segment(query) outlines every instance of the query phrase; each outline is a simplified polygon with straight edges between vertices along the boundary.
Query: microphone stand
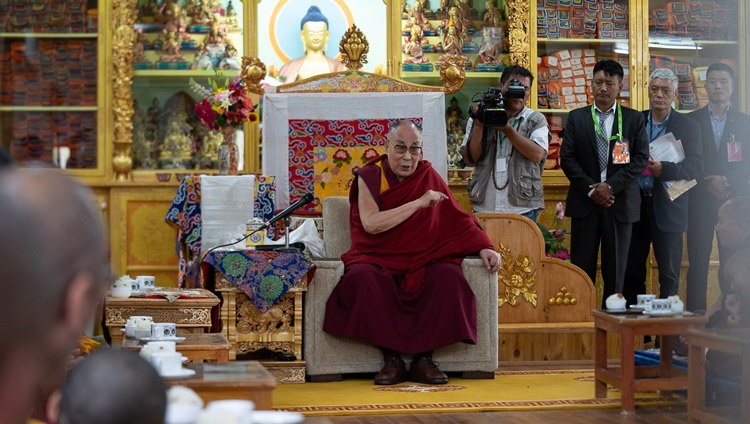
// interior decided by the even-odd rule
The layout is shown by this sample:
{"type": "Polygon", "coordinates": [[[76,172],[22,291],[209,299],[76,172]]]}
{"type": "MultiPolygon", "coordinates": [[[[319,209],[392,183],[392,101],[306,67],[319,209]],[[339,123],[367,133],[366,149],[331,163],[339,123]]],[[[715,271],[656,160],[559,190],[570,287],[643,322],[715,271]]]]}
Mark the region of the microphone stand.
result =
{"type": "Polygon", "coordinates": [[[273,249],[278,252],[289,253],[299,253],[300,249],[296,247],[289,245],[289,238],[291,217],[287,216],[284,218],[285,228],[285,245],[283,248],[279,248],[273,249]]]}

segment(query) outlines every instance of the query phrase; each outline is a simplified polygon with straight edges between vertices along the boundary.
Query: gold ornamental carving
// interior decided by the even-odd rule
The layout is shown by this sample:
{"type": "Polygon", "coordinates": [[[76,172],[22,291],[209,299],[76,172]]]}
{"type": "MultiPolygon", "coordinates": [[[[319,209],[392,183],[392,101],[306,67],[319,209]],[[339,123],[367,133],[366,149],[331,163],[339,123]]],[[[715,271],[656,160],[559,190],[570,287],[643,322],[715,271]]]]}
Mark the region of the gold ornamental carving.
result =
{"type": "Polygon", "coordinates": [[[578,299],[565,287],[563,285],[558,291],[555,296],[548,298],[548,306],[574,306],[578,303],[578,299]]]}
{"type": "Polygon", "coordinates": [[[306,371],[304,366],[292,368],[290,367],[277,368],[270,366],[266,366],[268,372],[276,378],[277,382],[284,384],[297,383],[305,383],[306,371]]]}
{"type": "Polygon", "coordinates": [[[369,51],[369,44],[366,38],[359,28],[353,24],[351,28],[345,33],[340,42],[340,46],[339,50],[342,56],[341,62],[350,70],[357,70],[363,67],[361,66],[367,63],[367,54],[369,51]]]}
{"type": "Polygon", "coordinates": [[[292,334],[291,328],[294,315],[294,299],[293,295],[285,294],[272,306],[266,312],[261,312],[250,299],[245,296],[237,298],[237,327],[238,333],[251,333],[256,334],[261,341],[266,340],[270,341],[277,338],[273,336],[285,336],[290,337],[292,334]]]}
{"type": "Polygon", "coordinates": [[[444,92],[447,94],[452,94],[458,92],[465,82],[465,61],[463,57],[459,55],[449,55],[440,65],[439,71],[440,76],[443,81],[444,92]]]}
{"type": "Polygon", "coordinates": [[[509,0],[507,4],[509,13],[508,20],[509,30],[508,28],[509,46],[509,63],[512,65],[519,65],[530,70],[530,53],[529,30],[529,0],[509,0]]]}
{"type": "Polygon", "coordinates": [[[132,64],[136,35],[134,29],[137,0],[112,0],[112,20],[114,29],[112,43],[112,71],[113,93],[114,141],[112,161],[115,179],[119,181],[129,180],[133,164],[130,150],[132,142],[132,118],[134,111],[131,87],[134,72],[132,64]]]}
{"type": "Polygon", "coordinates": [[[248,91],[258,94],[263,94],[264,90],[261,85],[262,80],[266,74],[266,66],[258,57],[243,57],[242,60],[241,71],[240,75],[245,84],[248,91]]]}
{"type": "Polygon", "coordinates": [[[501,243],[499,249],[502,260],[502,266],[498,273],[498,280],[504,284],[504,290],[498,298],[499,306],[506,304],[514,307],[520,305],[521,298],[535,307],[537,306],[536,277],[536,270],[533,262],[528,255],[520,255],[514,259],[509,248],[507,248],[501,243]]]}
{"type": "Polygon", "coordinates": [[[181,308],[173,309],[151,308],[111,308],[107,307],[105,310],[105,323],[109,326],[114,326],[125,325],[129,316],[138,315],[152,316],[155,322],[173,322],[178,325],[188,325],[211,326],[210,308],[181,308]]]}

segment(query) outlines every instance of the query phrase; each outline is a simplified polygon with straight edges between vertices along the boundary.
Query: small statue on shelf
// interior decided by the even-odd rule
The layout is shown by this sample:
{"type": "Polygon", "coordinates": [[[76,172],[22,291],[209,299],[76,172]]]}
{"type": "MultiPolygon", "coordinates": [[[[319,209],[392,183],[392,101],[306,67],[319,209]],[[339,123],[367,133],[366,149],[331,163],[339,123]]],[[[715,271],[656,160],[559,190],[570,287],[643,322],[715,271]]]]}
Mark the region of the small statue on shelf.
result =
{"type": "Polygon", "coordinates": [[[468,39],[470,36],[469,29],[470,25],[472,28],[474,24],[462,18],[459,14],[459,8],[453,5],[449,10],[448,18],[443,20],[440,26],[440,30],[442,34],[445,34],[448,30],[449,27],[454,26],[462,39],[468,39]]]}
{"type": "Polygon", "coordinates": [[[495,27],[486,27],[483,29],[482,42],[478,54],[477,60],[479,64],[502,64],[502,59],[501,55],[502,51],[502,42],[501,37],[497,36],[496,30],[494,31],[495,27]]]}
{"type": "Polygon", "coordinates": [[[185,169],[192,166],[192,143],[183,126],[189,126],[180,122],[180,120],[176,119],[169,122],[167,132],[162,147],[160,155],[160,165],[165,168],[178,169],[185,169]]]}
{"type": "Polygon", "coordinates": [[[241,70],[241,62],[238,57],[238,53],[236,49],[231,41],[227,41],[225,48],[225,53],[224,57],[221,61],[218,68],[224,70],[241,70]]]}
{"type": "Polygon", "coordinates": [[[470,0],[458,0],[459,15],[468,22],[472,22],[476,18],[478,18],[479,14],[477,10],[473,8],[470,0]]]}
{"type": "Polygon", "coordinates": [[[417,25],[421,27],[424,32],[428,32],[432,30],[432,26],[427,17],[421,1],[419,0],[415,0],[411,13],[411,17],[413,17],[417,25]]]}
{"type": "Polygon", "coordinates": [[[159,61],[162,62],[183,62],[186,60],[184,56],[179,53],[181,48],[181,44],[178,39],[177,35],[174,31],[170,31],[166,33],[166,38],[163,44],[162,49],[165,53],[164,55],[160,56],[159,61]]]}
{"type": "Polygon", "coordinates": [[[159,12],[159,6],[157,0],[145,0],[143,4],[138,7],[138,15],[136,23],[153,23],[155,20],[159,12]]]}
{"type": "Polygon", "coordinates": [[[408,19],[409,16],[411,16],[411,12],[408,5],[405,0],[401,0],[401,11],[402,19],[408,19]]]}
{"type": "Polygon", "coordinates": [[[457,116],[461,119],[463,119],[463,112],[458,104],[458,99],[454,96],[453,96],[450,101],[450,105],[446,110],[446,116],[450,116],[452,113],[456,112],[457,116]]]}
{"type": "Polygon", "coordinates": [[[403,47],[403,50],[406,56],[402,62],[406,64],[422,64],[429,63],[429,59],[424,56],[423,46],[427,41],[420,37],[421,32],[418,27],[413,27],[411,33],[410,37],[403,47]]]}
{"type": "Polygon", "coordinates": [[[212,25],[210,30],[204,42],[208,45],[214,44],[216,45],[224,43],[225,37],[224,33],[216,21],[212,25]]]}
{"type": "MultiPolygon", "coordinates": [[[[145,35],[142,28],[138,28],[136,31],[136,41],[134,46],[133,61],[135,63],[147,63],[150,65],[151,63],[148,58],[145,54],[144,50],[150,45],[149,41],[145,35]]],[[[141,67],[136,66],[137,69],[141,67]]]]}
{"type": "Polygon", "coordinates": [[[145,128],[145,117],[142,109],[138,106],[137,101],[134,100],[134,112],[131,120],[133,125],[132,140],[132,149],[134,165],[134,168],[147,169],[155,169],[155,164],[152,155],[152,143],[146,139],[145,128]]]}
{"type": "Polygon", "coordinates": [[[449,56],[459,56],[463,58],[465,62],[469,60],[468,56],[463,55],[463,40],[459,34],[455,26],[449,26],[443,38],[442,42],[444,54],[439,59],[440,62],[444,62],[449,56]]]}
{"type": "Polygon", "coordinates": [[[492,27],[497,26],[496,24],[502,21],[502,14],[501,10],[495,7],[495,0],[487,0],[485,4],[485,11],[483,17],[484,27],[492,27]]]}
{"type": "Polygon", "coordinates": [[[152,101],[152,104],[147,111],[144,122],[144,132],[146,141],[150,143],[156,143],[158,135],[158,121],[161,111],[158,98],[154,98],[152,101]]]}
{"type": "Polygon", "coordinates": [[[203,143],[201,151],[202,160],[201,167],[212,169],[217,167],[219,145],[223,142],[223,137],[220,131],[206,131],[203,139],[203,143]]]}
{"type": "Polygon", "coordinates": [[[451,5],[452,1],[453,0],[441,0],[439,8],[436,10],[439,12],[447,13],[451,5]]]}
{"type": "Polygon", "coordinates": [[[195,53],[193,63],[193,69],[208,70],[214,70],[214,66],[209,54],[204,43],[200,43],[197,47],[195,53]]]}
{"type": "Polygon", "coordinates": [[[198,1],[198,3],[194,5],[192,11],[189,12],[189,16],[191,17],[191,25],[209,25],[216,20],[211,10],[208,1],[198,1]]]}
{"type": "Polygon", "coordinates": [[[224,22],[227,28],[227,31],[233,33],[238,32],[242,32],[239,24],[239,20],[235,9],[232,3],[232,0],[229,0],[228,4],[227,4],[225,21],[224,22]]]}

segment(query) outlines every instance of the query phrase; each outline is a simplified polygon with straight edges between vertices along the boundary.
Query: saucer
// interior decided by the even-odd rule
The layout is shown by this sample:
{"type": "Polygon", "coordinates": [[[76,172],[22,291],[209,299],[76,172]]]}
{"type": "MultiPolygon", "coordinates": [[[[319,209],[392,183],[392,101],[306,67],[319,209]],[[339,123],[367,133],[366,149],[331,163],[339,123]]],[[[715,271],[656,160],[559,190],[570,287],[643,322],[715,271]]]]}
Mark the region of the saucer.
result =
{"type": "Polygon", "coordinates": [[[632,304],[634,305],[630,305],[630,309],[645,311],[645,306],[643,305],[632,304]]]}
{"type": "Polygon", "coordinates": [[[604,310],[607,312],[626,312],[627,310],[627,308],[622,308],[612,309],[608,308],[604,310]]]}
{"type": "Polygon", "coordinates": [[[661,311],[651,310],[649,311],[643,311],[643,314],[650,316],[657,316],[666,317],[671,316],[682,315],[682,311],[678,312],[670,310],[661,311]]]}
{"type": "Polygon", "coordinates": [[[304,420],[304,416],[300,413],[287,411],[268,411],[254,410],[251,415],[251,418],[253,422],[268,424],[294,424],[302,422],[304,420]]]}
{"type": "Polygon", "coordinates": [[[177,343],[182,343],[185,339],[185,337],[177,336],[175,337],[141,337],[137,339],[140,341],[148,342],[157,341],[173,341],[177,343]]]}
{"type": "Polygon", "coordinates": [[[164,378],[184,378],[192,376],[196,374],[196,371],[191,369],[186,368],[182,368],[179,373],[171,374],[166,374],[160,373],[160,376],[164,378]]]}

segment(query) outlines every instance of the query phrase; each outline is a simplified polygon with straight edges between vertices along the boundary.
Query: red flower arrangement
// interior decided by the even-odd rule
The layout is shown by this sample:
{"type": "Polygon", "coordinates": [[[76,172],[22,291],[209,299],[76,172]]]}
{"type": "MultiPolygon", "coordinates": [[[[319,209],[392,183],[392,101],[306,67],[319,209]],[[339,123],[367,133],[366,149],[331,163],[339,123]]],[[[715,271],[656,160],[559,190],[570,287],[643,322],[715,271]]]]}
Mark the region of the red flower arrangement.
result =
{"type": "Polygon", "coordinates": [[[247,122],[258,122],[258,116],[255,111],[258,105],[254,105],[246,89],[244,80],[238,76],[230,83],[226,78],[223,86],[219,86],[214,79],[209,78],[210,89],[203,86],[191,79],[190,86],[202,99],[195,107],[195,112],[203,124],[213,131],[228,127],[238,127],[247,122]]]}

